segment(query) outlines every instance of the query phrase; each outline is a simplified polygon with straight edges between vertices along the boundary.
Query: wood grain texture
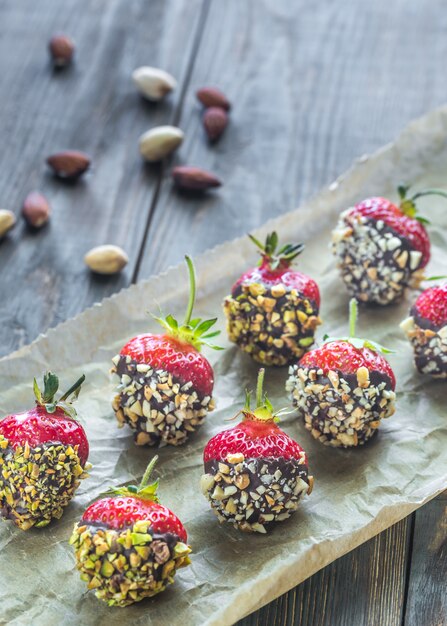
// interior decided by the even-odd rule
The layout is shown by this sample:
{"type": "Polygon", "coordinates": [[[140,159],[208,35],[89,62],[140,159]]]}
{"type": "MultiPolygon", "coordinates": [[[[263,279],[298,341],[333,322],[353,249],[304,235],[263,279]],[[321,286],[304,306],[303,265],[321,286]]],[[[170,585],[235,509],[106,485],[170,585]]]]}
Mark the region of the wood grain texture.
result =
{"type": "Polygon", "coordinates": [[[0,356],[34,339],[37,334],[128,284],[132,276],[143,239],[146,223],[160,175],[159,167],[144,166],[138,152],[138,136],[152,126],[165,122],[176,108],[194,40],[202,1],[159,0],[127,2],[123,0],[66,0],[63,11],[58,11],[52,1],[37,3],[25,0],[19,3],[9,2],[0,4],[0,23],[7,26],[0,39],[0,134],[4,148],[0,153],[0,205],[19,214],[24,197],[33,189],[40,189],[49,199],[54,213],[49,226],[37,233],[30,233],[21,222],[0,245],[1,293],[7,304],[0,308],[0,356]],[[179,79],[179,89],[162,104],[149,104],[138,95],[131,81],[131,71],[143,63],[164,67],[179,79]],[[82,149],[92,156],[92,170],[74,186],[52,178],[45,165],[45,156],[64,148],[82,149]],[[121,275],[107,278],[91,275],[83,265],[83,256],[91,247],[103,243],[117,243],[129,252],[130,264],[121,275]],[[48,39],[56,31],[66,31],[75,39],[77,47],[75,64],[64,71],[54,72],[50,66],[47,48],[48,39]]]}
{"type": "Polygon", "coordinates": [[[406,601],[406,607],[403,626],[444,626],[447,622],[447,491],[443,494],[416,512],[411,560],[409,570],[408,593],[406,601]]]}
{"type": "Polygon", "coordinates": [[[203,197],[181,195],[172,188],[168,167],[147,244],[140,276],[145,277],[179,261],[186,252],[195,253],[254,228],[271,217],[292,209],[346,169],[356,157],[393,139],[408,121],[447,100],[447,85],[441,80],[447,49],[447,41],[444,35],[447,19],[443,0],[432,0],[430,4],[405,0],[337,3],[330,0],[314,2],[280,0],[212,1],[180,122],[186,138],[173,163],[196,165],[214,172],[224,181],[224,187],[203,197]],[[201,120],[202,110],[195,98],[195,89],[208,84],[220,86],[233,103],[228,128],[218,144],[210,147],[204,136],[201,120]]]}
{"type": "Polygon", "coordinates": [[[406,566],[410,537],[408,520],[403,520],[325,568],[297,587],[252,615],[238,622],[238,626],[378,626],[400,626],[404,599],[406,566]]]}

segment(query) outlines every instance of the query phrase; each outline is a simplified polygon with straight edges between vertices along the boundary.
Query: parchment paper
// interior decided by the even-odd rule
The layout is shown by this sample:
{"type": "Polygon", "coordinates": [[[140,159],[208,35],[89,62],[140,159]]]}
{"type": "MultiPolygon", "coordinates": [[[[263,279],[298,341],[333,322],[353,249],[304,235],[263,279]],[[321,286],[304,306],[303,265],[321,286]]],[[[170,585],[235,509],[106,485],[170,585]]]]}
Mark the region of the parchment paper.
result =
{"type": "MultiPolygon", "coordinates": [[[[200,431],[185,447],[161,449],[158,469],[162,502],[173,508],[185,524],[194,553],[192,566],[178,573],[175,584],[158,598],[124,609],[107,607],[88,592],[75,569],[72,549],[66,544],[72,527],[86,506],[110,485],[138,480],[154,450],[134,446],[129,429],[118,430],[110,405],[115,383],[108,373],[111,358],[132,334],[158,328],[146,313],[159,303],[165,312],[180,313],[187,301],[187,275],[183,265],[124,291],[54,329],[26,347],[0,361],[0,416],[32,404],[31,378],[49,368],[59,373],[64,387],[84,371],[88,381],[77,403],[90,440],[93,469],[61,520],[44,529],[25,533],[4,522],[0,527],[0,622],[18,625],[118,625],[125,621],[134,625],[228,625],[282,593],[412,511],[447,487],[447,384],[416,375],[411,362],[411,348],[397,325],[407,314],[412,295],[401,304],[384,309],[361,310],[358,334],[365,334],[398,351],[389,357],[398,379],[397,413],[382,425],[378,437],[362,449],[348,451],[328,449],[312,439],[294,413],[283,420],[283,427],[307,449],[316,489],[289,521],[279,523],[269,536],[241,534],[228,525],[219,525],[198,487],[202,467],[201,454],[205,444],[241,406],[244,386],[254,386],[257,366],[222,338],[228,349],[221,353],[207,352],[215,368],[217,408],[200,431]]],[[[306,241],[307,249],[300,259],[300,267],[318,280],[322,291],[322,315],[324,322],[317,335],[346,333],[348,297],[335,270],[328,247],[329,232],[341,210],[369,195],[395,195],[395,185],[401,181],[413,181],[416,187],[431,185],[447,187],[447,107],[414,122],[395,143],[360,161],[346,174],[304,207],[271,222],[256,233],[261,237],[274,227],[286,241],[306,241]]],[[[222,299],[240,273],[258,259],[252,245],[246,237],[217,248],[195,259],[199,278],[199,291],[196,311],[199,316],[218,315],[223,329],[222,299]]],[[[447,206],[435,197],[422,200],[424,212],[432,221],[433,258],[427,274],[447,274],[447,206]]],[[[266,383],[271,399],[279,407],[288,402],[284,387],[288,369],[268,370],[266,383]]]]}

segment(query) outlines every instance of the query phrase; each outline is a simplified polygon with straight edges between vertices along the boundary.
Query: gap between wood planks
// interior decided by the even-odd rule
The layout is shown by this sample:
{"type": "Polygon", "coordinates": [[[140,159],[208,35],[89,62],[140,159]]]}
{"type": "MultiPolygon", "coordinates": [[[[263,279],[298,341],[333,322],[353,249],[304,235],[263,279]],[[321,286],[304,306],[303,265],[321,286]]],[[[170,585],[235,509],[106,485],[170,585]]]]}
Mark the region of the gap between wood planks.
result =
{"type": "MultiPolygon", "coordinates": [[[[190,58],[188,62],[184,78],[181,86],[179,99],[170,121],[171,125],[177,126],[181,118],[186,93],[189,86],[194,66],[198,53],[209,11],[209,0],[202,0],[202,3],[193,41],[190,58]]],[[[131,284],[135,284],[138,280],[142,261],[150,228],[152,223],[154,214],[159,201],[161,189],[167,164],[167,159],[161,163],[157,181],[148,211],[139,251],[131,278],[131,284]]]]}

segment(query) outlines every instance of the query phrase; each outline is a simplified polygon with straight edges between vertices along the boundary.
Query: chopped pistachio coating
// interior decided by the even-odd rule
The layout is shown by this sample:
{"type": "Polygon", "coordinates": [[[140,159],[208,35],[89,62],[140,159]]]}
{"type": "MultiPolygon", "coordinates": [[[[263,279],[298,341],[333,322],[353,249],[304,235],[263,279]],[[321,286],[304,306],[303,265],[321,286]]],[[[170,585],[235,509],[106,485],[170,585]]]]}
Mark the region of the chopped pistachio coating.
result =
{"type": "Polygon", "coordinates": [[[84,523],[76,524],[69,542],[74,546],[77,566],[81,573],[81,579],[87,582],[88,589],[93,589],[97,598],[105,601],[110,606],[124,607],[160,593],[170,584],[174,582],[174,577],[177,570],[190,564],[189,554],[191,550],[187,545],[177,540],[177,536],[170,534],[157,536],[151,534],[150,521],[138,521],[130,528],[118,530],[93,526],[84,523]]]}
{"type": "Polygon", "coordinates": [[[22,446],[18,445],[13,449],[5,437],[0,434],[0,512],[5,519],[11,519],[21,530],[27,530],[34,526],[39,527],[46,526],[54,518],[58,519],[63,515],[63,510],[71,500],[82,479],[89,476],[79,462],[78,446],[67,446],[60,443],[45,443],[32,448],[26,443],[22,446]]]}

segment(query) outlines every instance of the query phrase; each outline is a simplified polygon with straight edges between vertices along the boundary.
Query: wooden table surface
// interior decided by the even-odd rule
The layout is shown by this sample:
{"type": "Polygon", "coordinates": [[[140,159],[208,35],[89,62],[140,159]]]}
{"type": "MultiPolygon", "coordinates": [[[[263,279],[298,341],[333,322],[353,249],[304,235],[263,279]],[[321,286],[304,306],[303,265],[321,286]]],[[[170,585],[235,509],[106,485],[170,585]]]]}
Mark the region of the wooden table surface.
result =
{"type": "MultiPolygon", "coordinates": [[[[445,0],[376,0],[372,3],[328,0],[89,0],[3,0],[0,4],[0,206],[19,213],[23,199],[32,189],[41,189],[53,206],[52,222],[39,233],[30,233],[21,222],[0,245],[0,355],[6,354],[33,340],[35,336],[114,292],[180,261],[186,252],[192,255],[262,224],[268,218],[292,209],[342,172],[358,157],[393,139],[410,120],[446,101],[447,15],[445,0]],[[205,139],[194,91],[207,83],[222,87],[233,103],[230,125],[221,141],[211,148],[205,139]],[[162,166],[143,165],[136,146],[139,135],[148,128],[167,123],[179,124],[187,138],[174,159],[162,166]],[[132,69],[144,64],[165,68],[178,79],[178,89],[164,102],[153,106],[136,95],[130,79],[132,69]],[[222,189],[203,198],[182,196],[172,188],[169,171],[173,163],[197,165],[215,172],[224,182],[222,189]],[[87,151],[93,158],[92,171],[74,186],[55,180],[46,169],[45,156],[64,147],[87,151]],[[130,263],[121,275],[109,278],[91,276],[83,265],[83,254],[94,245],[115,242],[129,253],[130,263]],[[47,40],[57,30],[72,35],[77,44],[75,65],[63,72],[53,72],[47,59],[47,40]]],[[[444,495],[326,568],[284,596],[240,622],[240,626],[324,625],[331,626],[438,626],[447,624],[446,499],[444,495]]]]}

